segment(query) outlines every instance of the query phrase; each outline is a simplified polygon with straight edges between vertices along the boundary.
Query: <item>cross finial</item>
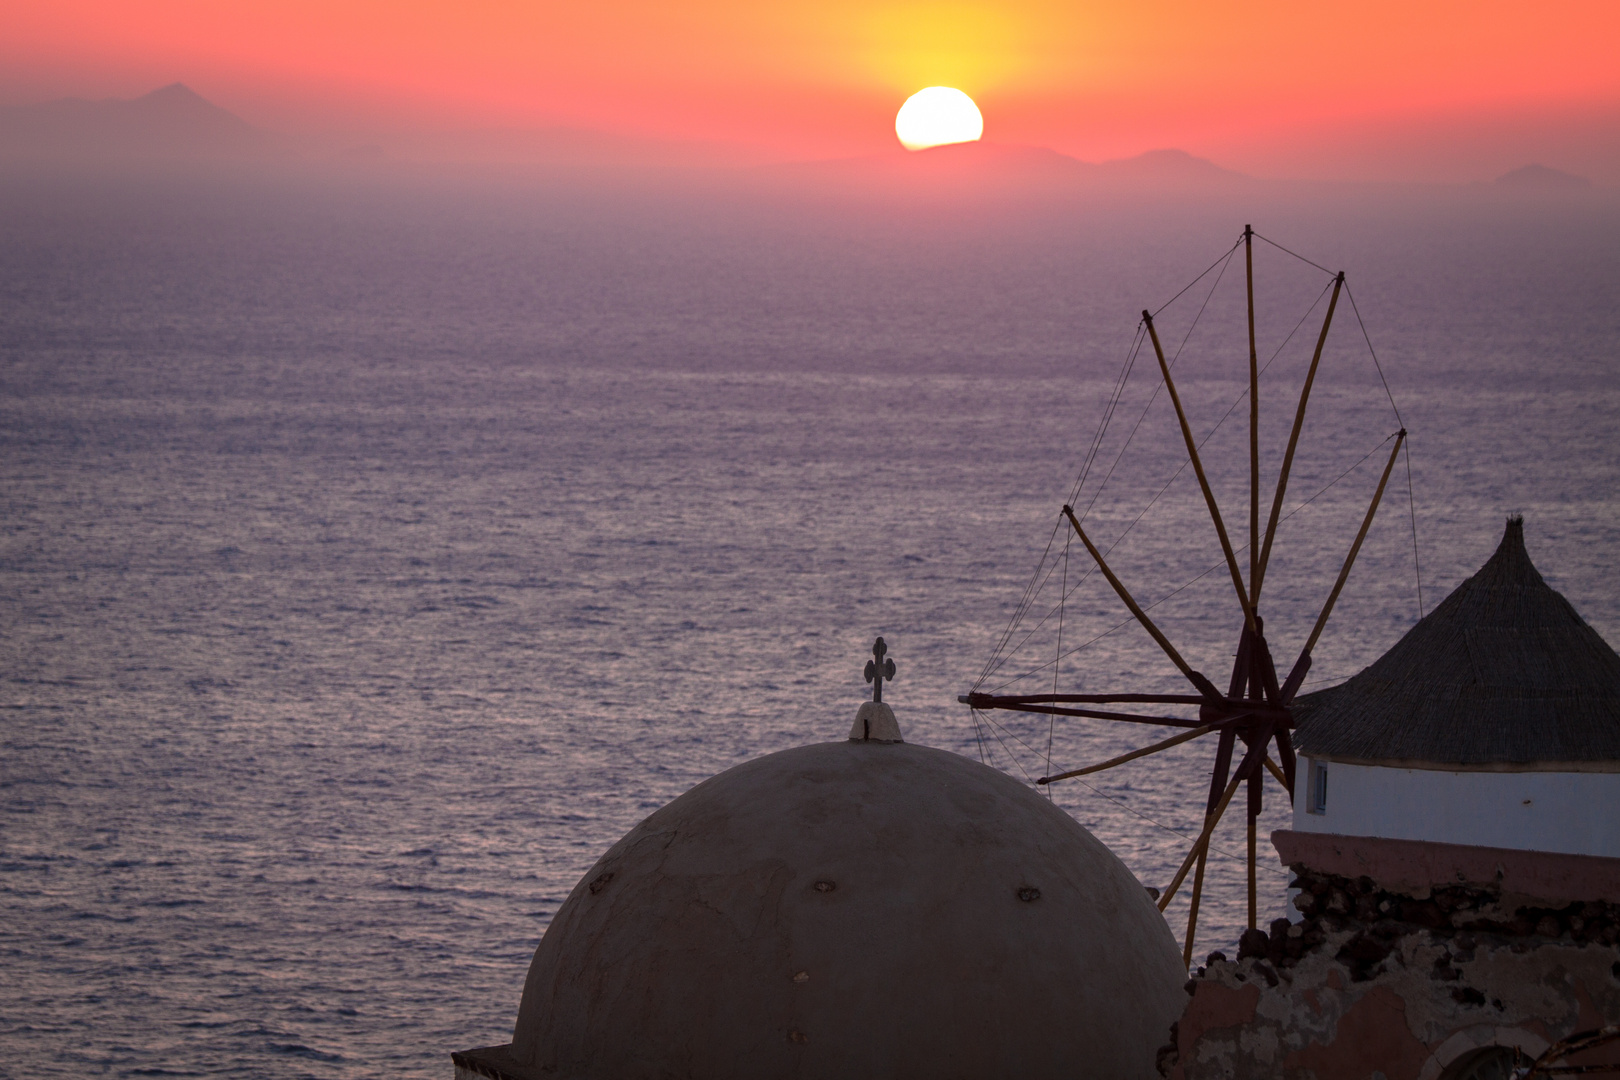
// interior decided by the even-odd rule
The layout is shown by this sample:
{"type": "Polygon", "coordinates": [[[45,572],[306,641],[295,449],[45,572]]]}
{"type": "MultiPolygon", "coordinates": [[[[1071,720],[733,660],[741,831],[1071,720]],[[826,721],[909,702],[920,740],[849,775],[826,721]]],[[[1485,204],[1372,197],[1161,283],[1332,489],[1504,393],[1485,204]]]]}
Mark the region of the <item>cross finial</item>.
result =
{"type": "Polygon", "coordinates": [[[888,647],[880,635],[875,641],[872,650],[874,659],[866,663],[864,674],[865,680],[873,684],[873,702],[882,702],[882,684],[885,679],[893,681],[897,669],[892,659],[885,659],[888,647]]]}

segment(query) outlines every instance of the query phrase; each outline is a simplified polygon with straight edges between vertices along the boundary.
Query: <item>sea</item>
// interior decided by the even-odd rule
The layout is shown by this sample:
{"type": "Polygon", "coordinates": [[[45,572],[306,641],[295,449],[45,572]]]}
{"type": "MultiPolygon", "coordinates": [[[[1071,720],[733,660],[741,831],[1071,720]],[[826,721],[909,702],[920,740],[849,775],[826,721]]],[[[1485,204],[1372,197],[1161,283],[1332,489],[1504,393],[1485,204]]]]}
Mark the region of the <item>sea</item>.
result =
{"type": "MultiPolygon", "coordinates": [[[[323,170],[7,170],[0,187],[0,1076],[449,1077],[450,1051],[508,1041],[535,944],[586,868],[637,821],[715,772],[786,747],[846,737],[877,635],[898,667],[885,693],[907,737],[1010,772],[1102,838],[1146,887],[1165,888],[1201,826],[1214,747],[1201,740],[1073,781],[1033,782],[1164,738],[1165,727],[968,709],[960,693],[1187,692],[1062,523],[1070,502],[1125,583],[1193,665],[1224,686],[1243,618],[1141,315],[1150,309],[1242,572],[1251,572],[1244,225],[1253,223],[1263,525],[1336,270],[1347,274],[1314,383],[1260,604],[1278,667],[1291,668],[1389,466],[1388,485],[1310,666],[1306,691],[1339,682],[1371,662],[1489,556],[1515,513],[1539,570],[1611,644],[1620,634],[1620,199],[1611,192],[1505,193],[1493,188],[1253,184],[1193,190],[864,189],[763,174],[564,176],[368,165],[323,170]]],[[[1194,955],[1230,950],[1247,921],[1244,822],[1236,812],[1216,830],[1194,955]]],[[[1268,780],[1257,873],[1261,925],[1284,915],[1288,879],[1267,838],[1291,819],[1285,793],[1268,780]]],[[[1186,927],[1186,887],[1165,914],[1178,942],[1186,927]]]]}

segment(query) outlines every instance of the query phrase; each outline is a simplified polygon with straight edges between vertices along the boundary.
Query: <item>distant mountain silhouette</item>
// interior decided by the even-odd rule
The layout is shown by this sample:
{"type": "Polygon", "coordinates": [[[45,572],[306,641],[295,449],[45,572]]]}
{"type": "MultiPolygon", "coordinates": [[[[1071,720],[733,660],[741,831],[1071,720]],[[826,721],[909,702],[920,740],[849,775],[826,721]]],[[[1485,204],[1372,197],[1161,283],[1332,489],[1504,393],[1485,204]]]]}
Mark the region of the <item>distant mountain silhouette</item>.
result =
{"type": "Polygon", "coordinates": [[[346,163],[416,162],[557,169],[611,169],[625,167],[744,168],[754,175],[786,182],[845,185],[907,192],[1023,188],[1060,192],[1071,187],[1124,190],[1198,188],[1254,181],[1178,149],[1156,150],[1126,159],[1089,163],[1044,147],[981,141],[875,155],[839,160],[757,166],[761,152],[740,144],[657,139],[582,129],[497,129],[404,133],[358,147],[326,149],[262,131],[178,82],[133,99],[63,99],[33,105],[0,107],[0,159],[97,162],[135,160],[193,162],[212,160],[315,157],[346,163]]]}
{"type": "Polygon", "coordinates": [[[1499,186],[1523,190],[1575,190],[1591,188],[1592,184],[1587,178],[1538,164],[1530,164],[1497,177],[1493,183],[1499,186]]]}
{"type": "Polygon", "coordinates": [[[504,165],[596,169],[651,167],[720,167],[755,164],[765,155],[758,149],[742,144],[713,141],[665,139],[561,126],[542,128],[490,128],[396,134],[389,138],[386,148],[389,157],[407,160],[485,165],[504,165]]]}
{"type": "Polygon", "coordinates": [[[1099,163],[1096,168],[1118,176],[1126,176],[1163,181],[1217,181],[1221,182],[1244,181],[1252,179],[1243,174],[1223,168],[1208,160],[1177,149],[1160,149],[1146,152],[1131,158],[1110,160],[1099,163]]]}
{"type": "Polygon", "coordinates": [[[759,171],[786,180],[801,179],[858,183],[921,185],[950,188],[1013,185],[1048,187],[1169,188],[1252,182],[1250,178],[1179,150],[1155,150],[1130,158],[1091,163],[1042,147],[980,141],[939,146],[913,152],[897,150],[885,155],[767,166],[759,171]]]}
{"type": "Polygon", "coordinates": [[[40,104],[0,108],[0,150],[12,154],[83,157],[149,156],[154,157],[232,154],[265,148],[272,140],[263,132],[228,111],[213,104],[178,82],[134,99],[63,99],[40,104]]]}
{"type": "Polygon", "coordinates": [[[881,158],[859,160],[882,160],[905,167],[909,165],[918,169],[933,168],[1057,171],[1071,172],[1085,167],[1086,163],[1048,148],[1016,144],[1005,144],[981,140],[937,146],[918,151],[899,151],[881,158]]]}

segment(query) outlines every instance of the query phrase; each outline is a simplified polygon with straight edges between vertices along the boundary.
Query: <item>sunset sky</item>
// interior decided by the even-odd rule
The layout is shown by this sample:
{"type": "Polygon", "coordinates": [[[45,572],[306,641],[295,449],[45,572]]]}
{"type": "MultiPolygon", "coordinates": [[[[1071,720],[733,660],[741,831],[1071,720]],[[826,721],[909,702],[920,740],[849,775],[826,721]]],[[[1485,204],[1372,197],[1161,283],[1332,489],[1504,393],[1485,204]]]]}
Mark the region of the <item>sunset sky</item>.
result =
{"type": "Polygon", "coordinates": [[[911,92],[933,83],[959,87],[983,107],[987,139],[1043,145],[1092,160],[1174,145],[1256,173],[1305,175],[1496,171],[1533,159],[1590,173],[1614,168],[1620,124],[1620,5],[1610,0],[1373,0],[1337,5],[1259,0],[1160,0],[914,4],[837,0],[791,4],[753,0],[632,0],[587,4],[477,0],[53,0],[48,4],[6,0],[0,93],[9,104],[65,96],[132,96],[177,80],[255,122],[284,130],[567,125],[672,139],[740,142],[788,159],[867,153],[894,147],[893,113],[911,92]]]}

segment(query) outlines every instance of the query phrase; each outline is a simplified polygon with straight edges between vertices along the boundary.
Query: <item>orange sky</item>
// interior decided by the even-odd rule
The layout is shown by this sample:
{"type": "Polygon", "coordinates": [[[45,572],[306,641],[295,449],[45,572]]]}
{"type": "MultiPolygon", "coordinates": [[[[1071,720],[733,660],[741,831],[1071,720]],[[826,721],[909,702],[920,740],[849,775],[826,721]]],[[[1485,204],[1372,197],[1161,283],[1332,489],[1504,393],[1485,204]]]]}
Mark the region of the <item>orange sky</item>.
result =
{"type": "Polygon", "coordinates": [[[1459,124],[1488,139],[1493,117],[1591,116],[1602,126],[1620,113],[1620,4],[1612,0],[1377,0],[1332,5],[1286,0],[1112,0],[1007,0],[1001,3],[770,2],[766,0],[623,0],[584,4],[474,0],[3,0],[0,91],[11,102],[59,96],[130,96],[177,79],[258,123],[285,128],[379,124],[514,125],[567,124],[675,138],[741,141],[793,158],[868,152],[893,146],[892,115],[905,95],[927,84],[957,85],[980,101],[989,138],[1046,145],[1093,160],[1174,144],[1242,168],[1234,154],[1265,157],[1342,129],[1376,145],[1381,132],[1403,130],[1420,144],[1459,124]]]}

